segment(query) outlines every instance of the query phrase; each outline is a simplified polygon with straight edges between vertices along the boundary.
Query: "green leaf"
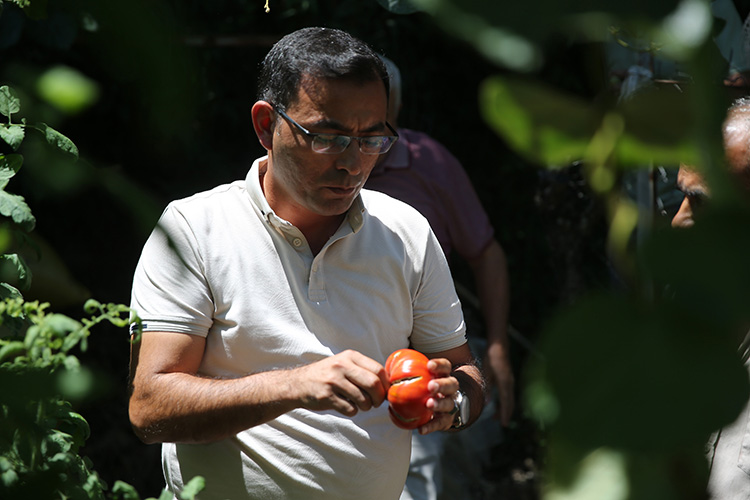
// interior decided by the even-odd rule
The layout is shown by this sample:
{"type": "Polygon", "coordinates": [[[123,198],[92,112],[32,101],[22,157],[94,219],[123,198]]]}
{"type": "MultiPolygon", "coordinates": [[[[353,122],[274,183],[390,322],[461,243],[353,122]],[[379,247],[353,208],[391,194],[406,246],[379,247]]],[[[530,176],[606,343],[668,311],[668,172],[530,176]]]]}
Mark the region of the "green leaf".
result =
{"type": "Polygon", "coordinates": [[[198,493],[200,493],[205,487],[205,479],[201,476],[195,476],[187,483],[180,494],[180,500],[195,500],[198,493]]]}
{"type": "Polygon", "coordinates": [[[0,191],[0,214],[10,218],[24,230],[28,232],[32,231],[36,222],[35,218],[32,214],[30,209],[22,196],[0,191]]]}
{"type": "Polygon", "coordinates": [[[630,2],[623,2],[615,0],[571,0],[564,2],[556,0],[537,0],[533,5],[534,12],[538,13],[530,23],[529,6],[522,2],[512,2],[477,0],[413,0],[414,4],[436,17],[437,21],[447,29],[470,41],[479,47],[487,42],[486,38],[488,31],[480,28],[485,25],[491,29],[504,29],[511,28],[523,36],[536,41],[543,41],[552,35],[586,32],[607,33],[610,26],[620,20],[627,21],[637,21],[641,27],[650,27],[671,13],[680,2],[676,0],[656,2],[649,0],[634,0],[630,2]]]}
{"type": "Polygon", "coordinates": [[[17,356],[24,354],[26,350],[23,342],[19,341],[11,341],[1,347],[0,348],[0,363],[1,363],[7,360],[11,360],[17,356]]]}
{"type": "Polygon", "coordinates": [[[7,86],[0,86],[0,114],[10,118],[11,114],[16,113],[20,111],[20,102],[14,90],[7,86]]]}
{"type": "Polygon", "coordinates": [[[548,166],[565,166],[584,157],[591,138],[596,131],[600,120],[600,113],[587,102],[580,98],[565,94],[545,85],[526,80],[498,77],[494,77],[485,81],[480,90],[480,106],[486,120],[511,147],[531,161],[548,166]]]}
{"type": "Polygon", "coordinates": [[[29,126],[43,133],[48,144],[64,152],[73,155],[76,159],[79,157],[79,153],[78,149],[73,142],[67,137],[51,127],[41,122],[29,126]]]}
{"type": "Polygon", "coordinates": [[[20,169],[23,163],[23,156],[16,154],[12,154],[10,155],[0,155],[0,189],[4,189],[10,180],[20,169]]]}
{"type": "Polygon", "coordinates": [[[19,148],[25,136],[24,128],[20,125],[8,124],[0,124],[0,138],[8,144],[15,151],[19,148]]]}
{"type": "Polygon", "coordinates": [[[493,77],[484,82],[480,91],[480,105],[486,120],[493,128],[512,148],[532,162],[549,167],[565,166],[575,161],[591,159],[601,163],[613,158],[618,166],[623,168],[657,164],[675,165],[681,162],[690,163],[698,157],[697,144],[692,135],[695,124],[690,107],[681,93],[675,89],[654,87],[640,92],[620,105],[601,109],[582,99],[537,82],[505,77],[493,77]]]}
{"type": "Polygon", "coordinates": [[[696,125],[691,106],[682,91],[671,85],[665,86],[653,86],[640,91],[616,108],[625,123],[625,131],[616,147],[615,155],[619,165],[630,166],[652,162],[658,165],[676,165],[680,163],[695,164],[698,158],[697,142],[692,135],[696,125]]]}
{"type": "Polygon", "coordinates": [[[31,283],[32,274],[30,269],[23,259],[17,254],[5,254],[0,256],[0,281],[10,283],[22,290],[28,290],[31,283]]]}
{"type": "Polygon", "coordinates": [[[592,450],[604,446],[641,453],[664,452],[678,448],[702,445],[710,432],[734,420],[750,396],[747,373],[737,352],[737,343],[729,341],[726,326],[695,313],[694,308],[670,302],[651,304],[635,298],[610,293],[582,300],[559,315],[544,332],[541,348],[545,356],[543,366],[529,372],[542,377],[541,383],[550,388],[559,408],[558,416],[550,426],[558,437],[592,450]]]}
{"type": "Polygon", "coordinates": [[[21,299],[22,295],[20,291],[14,287],[6,283],[0,283],[0,300],[9,299],[21,299]]]}
{"type": "Polygon", "coordinates": [[[119,500],[141,500],[139,495],[136,489],[131,485],[120,480],[116,480],[112,488],[112,494],[114,499],[119,500]]]}
{"type": "Polygon", "coordinates": [[[75,331],[81,328],[82,325],[77,321],[67,316],[60,314],[51,314],[46,316],[44,322],[44,326],[52,330],[56,336],[64,336],[71,332],[75,331]]]}

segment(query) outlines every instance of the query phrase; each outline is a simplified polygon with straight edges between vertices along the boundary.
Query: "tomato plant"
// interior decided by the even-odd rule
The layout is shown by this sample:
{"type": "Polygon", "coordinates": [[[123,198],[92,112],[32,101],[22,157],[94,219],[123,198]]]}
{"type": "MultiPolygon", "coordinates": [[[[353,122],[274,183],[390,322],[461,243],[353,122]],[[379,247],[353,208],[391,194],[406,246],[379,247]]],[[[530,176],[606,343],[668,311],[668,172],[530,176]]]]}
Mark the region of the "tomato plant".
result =
{"type": "Polygon", "coordinates": [[[433,412],[426,407],[426,401],[432,395],[427,387],[429,382],[433,377],[427,367],[428,358],[420,352],[410,349],[401,349],[392,353],[387,359],[385,367],[390,384],[387,396],[389,403],[389,411],[392,421],[399,427],[407,429],[414,429],[428,422],[432,417],[433,412]]]}

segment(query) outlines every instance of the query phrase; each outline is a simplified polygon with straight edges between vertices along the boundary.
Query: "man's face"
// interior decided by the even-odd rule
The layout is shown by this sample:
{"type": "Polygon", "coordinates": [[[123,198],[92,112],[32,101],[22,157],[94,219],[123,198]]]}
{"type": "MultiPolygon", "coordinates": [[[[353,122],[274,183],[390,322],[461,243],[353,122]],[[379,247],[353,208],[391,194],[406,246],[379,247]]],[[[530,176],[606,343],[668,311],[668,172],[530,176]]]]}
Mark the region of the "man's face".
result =
{"type": "MultiPolygon", "coordinates": [[[[269,203],[279,214],[286,213],[286,218],[318,216],[337,216],[347,211],[363,186],[379,155],[361,154],[358,141],[353,140],[345,151],[339,154],[321,154],[311,150],[311,139],[276,112],[272,147],[269,153],[269,166],[264,185],[269,203]]],[[[339,80],[303,77],[297,99],[286,111],[288,116],[312,133],[336,134],[354,136],[391,135],[386,126],[387,100],[383,83],[379,81],[361,83],[339,80]]]]}
{"type": "Polygon", "coordinates": [[[709,195],[709,191],[703,178],[694,170],[682,164],[679,170],[676,187],[686,195],[679,209],[673,218],[672,222],[672,226],[676,228],[686,228],[694,226],[694,219],[696,211],[709,195]]]}

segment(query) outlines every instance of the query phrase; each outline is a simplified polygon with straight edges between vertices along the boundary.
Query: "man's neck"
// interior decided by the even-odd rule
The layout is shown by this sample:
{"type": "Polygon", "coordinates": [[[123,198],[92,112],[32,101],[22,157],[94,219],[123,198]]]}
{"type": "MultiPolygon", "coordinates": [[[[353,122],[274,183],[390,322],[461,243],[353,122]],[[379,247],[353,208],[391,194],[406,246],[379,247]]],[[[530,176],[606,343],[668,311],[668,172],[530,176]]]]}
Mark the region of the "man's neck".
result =
{"type": "Polygon", "coordinates": [[[318,253],[337,230],[346,217],[347,212],[333,216],[328,216],[312,213],[289,202],[276,199],[272,190],[267,189],[269,178],[266,174],[266,168],[261,168],[259,175],[261,188],[270,206],[278,217],[294,225],[305,237],[314,255],[318,253]]]}

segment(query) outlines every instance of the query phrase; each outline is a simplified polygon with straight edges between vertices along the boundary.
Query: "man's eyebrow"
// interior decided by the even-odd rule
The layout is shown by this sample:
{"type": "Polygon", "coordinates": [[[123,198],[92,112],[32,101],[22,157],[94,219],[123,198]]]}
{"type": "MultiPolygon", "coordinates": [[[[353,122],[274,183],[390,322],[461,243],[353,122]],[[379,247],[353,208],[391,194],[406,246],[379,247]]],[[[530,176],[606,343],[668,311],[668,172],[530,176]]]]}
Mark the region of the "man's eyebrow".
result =
{"type": "Polygon", "coordinates": [[[690,188],[686,187],[678,181],[676,184],[676,189],[682,192],[689,197],[707,197],[708,195],[707,191],[701,187],[696,187],[690,188]]]}

